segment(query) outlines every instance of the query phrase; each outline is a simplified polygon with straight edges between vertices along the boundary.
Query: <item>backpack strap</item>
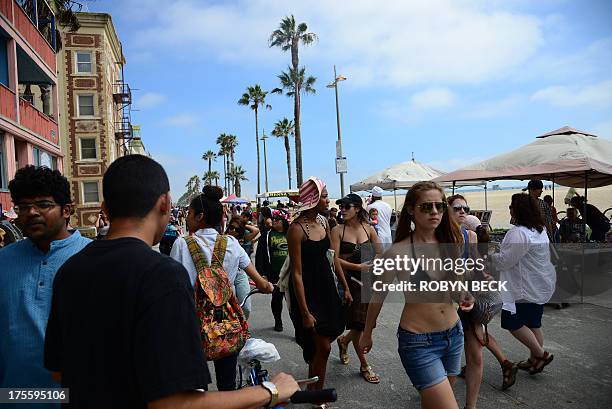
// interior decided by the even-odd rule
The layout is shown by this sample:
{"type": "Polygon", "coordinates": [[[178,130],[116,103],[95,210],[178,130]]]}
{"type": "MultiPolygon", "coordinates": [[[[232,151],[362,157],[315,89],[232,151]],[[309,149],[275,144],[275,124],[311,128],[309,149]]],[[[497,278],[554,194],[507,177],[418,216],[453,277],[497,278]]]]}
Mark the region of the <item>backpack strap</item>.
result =
{"type": "Polygon", "coordinates": [[[223,268],[223,264],[225,255],[227,249],[228,239],[227,235],[223,235],[219,234],[216,239],[214,247],[212,253],[212,267],[223,268]]]}
{"type": "Polygon", "coordinates": [[[209,267],[208,261],[206,259],[203,251],[195,238],[191,236],[186,236],[184,238],[188,246],[189,251],[197,271],[201,271],[205,268],[209,267]]]}

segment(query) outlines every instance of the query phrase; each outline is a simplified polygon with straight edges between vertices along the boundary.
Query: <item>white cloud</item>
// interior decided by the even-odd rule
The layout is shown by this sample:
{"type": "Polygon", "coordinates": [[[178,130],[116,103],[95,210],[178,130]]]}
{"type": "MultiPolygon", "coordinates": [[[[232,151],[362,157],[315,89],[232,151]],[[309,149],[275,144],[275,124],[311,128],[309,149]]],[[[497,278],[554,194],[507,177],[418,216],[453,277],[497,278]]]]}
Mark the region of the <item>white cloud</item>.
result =
{"type": "Polygon", "coordinates": [[[164,95],[154,92],[146,92],[136,100],[136,104],[135,104],[137,108],[149,108],[157,106],[161,104],[166,101],[166,97],[164,95]]]}
{"type": "Polygon", "coordinates": [[[423,0],[386,2],[383,8],[378,3],[365,0],[355,0],[348,8],[345,3],[314,0],[307,2],[272,0],[242,0],[232,4],[218,3],[202,3],[189,0],[179,0],[174,2],[160,3],[150,25],[138,33],[135,46],[147,49],[162,47],[189,54],[190,59],[215,57],[240,63],[263,64],[289,60],[278,49],[268,49],[267,41],[270,34],[277,26],[283,16],[293,13],[299,21],[307,22],[310,29],[319,35],[320,42],[310,47],[302,47],[300,51],[301,60],[327,67],[336,63],[355,85],[384,85],[403,86],[434,81],[440,83],[476,83],[502,77],[531,57],[542,43],[541,21],[534,17],[501,9],[494,10],[482,4],[471,4],[449,0],[423,0]]]}
{"type": "Polygon", "coordinates": [[[453,105],[456,96],[447,88],[434,87],[414,94],[411,99],[411,108],[418,111],[436,108],[447,107],[453,105]]]}
{"type": "Polygon", "coordinates": [[[197,118],[193,114],[187,113],[179,114],[166,118],[164,122],[166,125],[184,127],[195,125],[197,122],[197,118]]]}
{"type": "Polygon", "coordinates": [[[595,84],[586,86],[551,86],[538,91],[531,96],[533,100],[545,101],[554,106],[569,107],[585,105],[607,106],[612,104],[612,80],[609,80],[595,84]]]}

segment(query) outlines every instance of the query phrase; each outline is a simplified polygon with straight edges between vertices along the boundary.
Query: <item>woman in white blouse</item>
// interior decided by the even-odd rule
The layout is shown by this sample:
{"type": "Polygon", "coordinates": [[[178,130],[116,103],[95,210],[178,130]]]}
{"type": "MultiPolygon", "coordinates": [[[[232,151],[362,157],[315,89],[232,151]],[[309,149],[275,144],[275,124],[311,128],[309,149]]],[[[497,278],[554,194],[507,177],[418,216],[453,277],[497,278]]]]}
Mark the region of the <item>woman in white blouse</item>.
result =
{"type": "Polygon", "coordinates": [[[527,194],[513,194],[510,208],[510,212],[515,224],[506,234],[500,246],[500,252],[492,255],[494,265],[501,273],[501,282],[506,281],[507,291],[502,291],[503,307],[501,317],[501,327],[510,331],[512,335],[530,350],[530,358],[518,364],[519,369],[528,370],[530,374],[540,373],[553,359],[553,355],[543,349],[544,337],[541,325],[544,304],[548,302],[555,290],[556,272],[550,260],[549,241],[540,210],[539,205],[534,198],[527,194]]]}
{"type": "MultiPolygon", "coordinates": [[[[187,218],[187,223],[190,231],[196,231],[193,235],[210,264],[212,257],[212,250],[219,234],[214,227],[220,225],[223,215],[223,209],[220,200],[223,194],[222,190],[216,186],[205,186],[203,192],[191,201],[187,218]]],[[[257,272],[250,259],[236,238],[227,235],[227,244],[223,261],[223,268],[227,275],[230,283],[234,284],[234,293],[236,294],[237,279],[242,269],[254,281],[258,289],[265,293],[272,293],[274,286],[257,272]]],[[[219,359],[214,361],[217,390],[224,391],[236,389],[236,376],[237,354],[219,359]]],[[[174,243],[170,256],[182,264],[189,274],[191,284],[195,286],[198,273],[187,244],[184,238],[179,238],[174,243]]]]}

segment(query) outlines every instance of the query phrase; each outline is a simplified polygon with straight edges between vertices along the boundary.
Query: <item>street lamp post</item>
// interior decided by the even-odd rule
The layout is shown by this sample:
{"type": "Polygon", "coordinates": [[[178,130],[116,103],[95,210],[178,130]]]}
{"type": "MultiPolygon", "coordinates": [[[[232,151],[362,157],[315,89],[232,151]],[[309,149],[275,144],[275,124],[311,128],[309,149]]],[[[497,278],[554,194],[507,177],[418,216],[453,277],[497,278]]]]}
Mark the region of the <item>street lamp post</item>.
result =
{"type": "MultiPolygon", "coordinates": [[[[336,71],[336,67],[334,64],[334,81],[326,86],[329,88],[334,88],[335,90],[336,107],[337,127],[338,140],[337,153],[337,159],[342,158],[342,144],[340,122],[339,106],[338,87],[338,82],[346,80],[345,76],[337,75],[336,71]]],[[[344,172],[339,172],[340,178],[341,197],[344,197],[345,193],[344,184],[344,172]]]]}
{"type": "Polygon", "coordinates": [[[264,128],[263,133],[261,140],[263,141],[264,153],[264,165],[265,183],[265,187],[267,193],[269,191],[268,186],[268,179],[267,162],[266,143],[267,135],[265,134],[265,130],[264,128]]]}

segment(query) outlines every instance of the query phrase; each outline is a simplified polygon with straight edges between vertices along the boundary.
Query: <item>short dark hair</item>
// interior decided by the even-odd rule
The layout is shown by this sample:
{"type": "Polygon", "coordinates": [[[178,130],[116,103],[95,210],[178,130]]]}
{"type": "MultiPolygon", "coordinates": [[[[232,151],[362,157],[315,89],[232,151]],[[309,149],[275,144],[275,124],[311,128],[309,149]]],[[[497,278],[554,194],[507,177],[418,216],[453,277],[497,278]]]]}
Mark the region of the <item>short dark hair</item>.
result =
{"type": "Polygon", "coordinates": [[[219,186],[205,185],[202,193],[194,197],[189,205],[194,210],[196,215],[204,213],[206,226],[214,227],[220,224],[223,216],[223,206],[220,201],[223,196],[223,191],[219,186]]]}
{"type": "Polygon", "coordinates": [[[144,218],[154,207],[161,195],[168,193],[170,189],[167,175],[162,166],[151,158],[141,155],[128,155],[119,158],[112,163],[105,172],[103,179],[103,194],[108,213],[109,219],[118,218],[144,218]]]}
{"type": "Polygon", "coordinates": [[[12,200],[16,204],[26,198],[30,198],[38,196],[52,196],[55,202],[62,206],[66,204],[72,203],[70,185],[68,181],[59,171],[43,166],[38,166],[28,165],[18,170],[15,175],[14,179],[9,182],[9,188],[12,200]]]}
{"type": "Polygon", "coordinates": [[[528,228],[537,230],[540,234],[543,231],[544,225],[543,219],[539,204],[536,198],[528,194],[520,193],[512,194],[511,205],[515,221],[514,224],[518,226],[523,226],[528,228]]]}

